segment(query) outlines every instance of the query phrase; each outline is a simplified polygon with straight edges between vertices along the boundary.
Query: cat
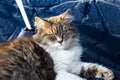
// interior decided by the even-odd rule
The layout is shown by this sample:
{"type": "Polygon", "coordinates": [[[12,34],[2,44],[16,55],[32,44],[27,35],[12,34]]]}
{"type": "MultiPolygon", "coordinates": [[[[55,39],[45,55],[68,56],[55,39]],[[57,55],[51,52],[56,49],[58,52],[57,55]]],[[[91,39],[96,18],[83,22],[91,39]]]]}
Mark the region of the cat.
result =
{"type": "Polygon", "coordinates": [[[114,78],[114,74],[113,74],[112,70],[109,69],[103,66],[96,63],[90,63],[92,62],[86,63],[88,62],[82,62],[80,58],[83,50],[82,47],[79,42],[79,33],[77,29],[72,22],[74,18],[73,17],[71,14],[71,10],[69,9],[65,11],[65,12],[58,15],[47,18],[41,18],[37,16],[35,17],[34,22],[35,27],[36,25],[37,33],[35,33],[39,35],[34,35],[33,37],[38,45],[44,48],[50,55],[53,60],[54,64],[54,70],[56,74],[55,80],[86,80],[91,77],[102,78],[105,80],[111,80],[114,78]]]}
{"type": "Polygon", "coordinates": [[[55,73],[53,69],[53,62],[51,58],[47,52],[41,47],[37,44],[36,43],[32,37],[24,37],[26,38],[17,39],[10,41],[5,42],[0,44],[0,80],[54,80],[54,77],[55,73]]]}

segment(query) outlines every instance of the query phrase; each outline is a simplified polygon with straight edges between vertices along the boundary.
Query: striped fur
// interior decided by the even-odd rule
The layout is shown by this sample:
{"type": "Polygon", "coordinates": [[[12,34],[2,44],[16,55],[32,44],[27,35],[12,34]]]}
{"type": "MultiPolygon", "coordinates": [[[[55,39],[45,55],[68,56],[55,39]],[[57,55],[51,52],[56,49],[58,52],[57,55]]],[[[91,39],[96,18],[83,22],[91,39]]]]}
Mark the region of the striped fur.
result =
{"type": "Polygon", "coordinates": [[[5,43],[0,44],[0,80],[54,80],[54,75],[55,75],[52,69],[53,69],[53,63],[47,52],[37,44],[34,42],[32,38],[21,38],[23,39],[18,39],[11,41],[9,41],[5,43]]]}

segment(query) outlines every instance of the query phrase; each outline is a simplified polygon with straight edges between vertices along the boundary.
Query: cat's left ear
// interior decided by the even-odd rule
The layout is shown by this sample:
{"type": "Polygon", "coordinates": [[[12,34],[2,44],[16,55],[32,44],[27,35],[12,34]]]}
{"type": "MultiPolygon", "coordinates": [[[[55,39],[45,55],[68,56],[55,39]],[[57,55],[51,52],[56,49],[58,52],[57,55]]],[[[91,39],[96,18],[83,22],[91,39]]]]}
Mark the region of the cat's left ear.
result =
{"type": "Polygon", "coordinates": [[[41,29],[45,26],[43,25],[48,23],[44,20],[44,19],[37,16],[35,16],[34,21],[34,26],[36,26],[36,28],[41,28],[41,29]]]}
{"type": "Polygon", "coordinates": [[[69,9],[68,9],[63,13],[61,15],[62,19],[65,20],[70,23],[74,20],[74,18],[71,14],[71,10],[69,9]]]}

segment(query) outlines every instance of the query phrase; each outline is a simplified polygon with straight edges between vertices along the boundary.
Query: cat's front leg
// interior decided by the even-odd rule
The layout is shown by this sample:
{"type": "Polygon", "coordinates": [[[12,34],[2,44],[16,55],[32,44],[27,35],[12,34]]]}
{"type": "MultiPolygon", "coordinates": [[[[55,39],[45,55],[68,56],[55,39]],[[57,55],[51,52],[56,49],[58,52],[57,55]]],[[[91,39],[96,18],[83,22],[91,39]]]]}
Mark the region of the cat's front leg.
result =
{"type": "Polygon", "coordinates": [[[82,65],[80,73],[80,76],[85,78],[94,77],[99,78],[103,78],[105,80],[112,80],[114,78],[114,74],[113,74],[112,70],[108,69],[109,68],[104,67],[101,65],[96,64],[92,63],[84,63],[84,62],[80,65],[82,65]]]}
{"type": "Polygon", "coordinates": [[[63,71],[59,71],[56,76],[56,79],[54,80],[87,80],[87,79],[79,77],[80,76],[70,73],[69,73],[66,71],[61,70],[63,71]]]}

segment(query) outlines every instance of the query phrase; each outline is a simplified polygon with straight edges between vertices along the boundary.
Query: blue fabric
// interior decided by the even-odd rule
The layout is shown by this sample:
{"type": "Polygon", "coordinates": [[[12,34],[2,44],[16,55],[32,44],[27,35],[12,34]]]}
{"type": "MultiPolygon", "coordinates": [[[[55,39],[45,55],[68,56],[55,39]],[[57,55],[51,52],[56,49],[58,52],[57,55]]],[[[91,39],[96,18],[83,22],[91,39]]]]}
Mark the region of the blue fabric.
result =
{"type": "MultiPolygon", "coordinates": [[[[116,75],[114,80],[120,80],[120,26],[120,1],[118,0],[107,0],[96,2],[83,2],[79,1],[71,0],[22,0],[30,22],[32,26],[33,24],[34,16],[47,17],[57,15],[63,12],[67,9],[69,8],[72,10],[72,14],[75,18],[74,22],[78,29],[81,35],[80,34],[80,39],[81,43],[84,48],[82,60],[87,62],[91,62],[98,63],[102,65],[106,66],[112,69],[115,73],[115,75],[116,75]]],[[[18,37],[29,36],[33,34],[33,31],[24,30],[25,26],[25,25],[19,10],[15,2],[15,0],[1,0],[0,3],[0,42],[5,42],[3,41],[14,39],[18,37]]],[[[89,80],[99,80],[97,79],[93,79],[93,78],[89,80]]]]}

